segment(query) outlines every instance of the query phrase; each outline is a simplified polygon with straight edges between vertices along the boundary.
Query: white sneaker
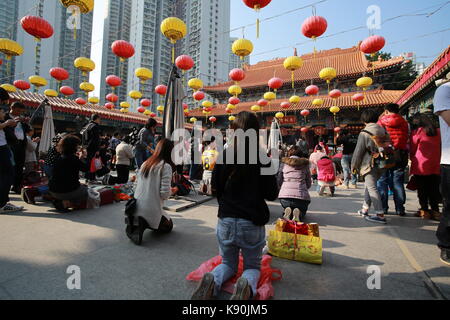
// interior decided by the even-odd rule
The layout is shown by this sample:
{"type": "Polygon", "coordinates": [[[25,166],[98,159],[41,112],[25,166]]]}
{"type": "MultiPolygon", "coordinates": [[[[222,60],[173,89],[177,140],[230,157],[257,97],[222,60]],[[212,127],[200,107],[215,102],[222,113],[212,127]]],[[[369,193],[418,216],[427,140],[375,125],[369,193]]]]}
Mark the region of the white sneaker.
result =
{"type": "Polygon", "coordinates": [[[295,208],[293,211],[294,218],[292,219],[297,222],[301,222],[300,217],[301,212],[300,211],[298,208],[295,208]]]}
{"type": "Polygon", "coordinates": [[[285,207],[284,214],[283,218],[287,220],[291,220],[292,210],[290,207],[287,207],[286,209],[285,207]]]}
{"type": "Polygon", "coordinates": [[[25,208],[21,206],[16,206],[9,203],[7,203],[4,207],[0,209],[0,213],[10,213],[22,211],[25,208]]]}

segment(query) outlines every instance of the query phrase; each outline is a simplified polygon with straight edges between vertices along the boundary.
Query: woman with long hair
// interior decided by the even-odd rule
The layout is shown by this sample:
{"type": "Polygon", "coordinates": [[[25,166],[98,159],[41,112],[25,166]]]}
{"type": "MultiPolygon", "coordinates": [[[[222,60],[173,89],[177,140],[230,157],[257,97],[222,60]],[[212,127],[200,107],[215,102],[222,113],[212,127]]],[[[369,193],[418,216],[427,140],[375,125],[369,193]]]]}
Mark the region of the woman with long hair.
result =
{"type": "Polygon", "coordinates": [[[414,117],[413,124],[416,129],[412,131],[410,139],[410,148],[411,170],[410,174],[413,175],[417,183],[417,188],[420,209],[415,216],[426,219],[440,220],[439,204],[441,197],[439,188],[440,184],[440,171],[441,143],[440,130],[429,116],[421,114],[414,117]]]}
{"type": "Polygon", "coordinates": [[[169,233],[173,227],[173,223],[169,215],[163,209],[163,202],[169,198],[172,193],[171,185],[172,175],[175,166],[172,160],[172,151],[174,147],[174,143],[167,139],[162,139],[158,144],[152,156],[144,162],[137,176],[137,185],[134,197],[137,201],[135,213],[127,221],[126,234],[136,245],[141,245],[144,231],[148,229],[164,233],[169,233]]]}
{"type": "MultiPolygon", "coordinates": [[[[223,262],[210,273],[205,274],[197,289],[192,296],[192,300],[207,300],[218,294],[222,284],[232,277],[237,273],[240,252],[244,260],[244,271],[241,278],[237,281],[232,300],[246,300],[256,296],[263,250],[265,243],[265,224],[269,222],[270,214],[265,199],[272,201],[278,197],[278,188],[275,173],[271,175],[264,175],[263,166],[259,161],[251,161],[259,155],[260,146],[258,142],[259,132],[259,123],[255,114],[247,112],[240,112],[233,123],[232,128],[236,133],[230,140],[225,152],[234,151],[234,157],[232,163],[216,164],[212,175],[212,187],[216,192],[219,206],[218,215],[217,237],[223,262]],[[236,130],[251,136],[243,138],[236,130]]],[[[227,155],[226,160],[232,158],[227,155]]]]}

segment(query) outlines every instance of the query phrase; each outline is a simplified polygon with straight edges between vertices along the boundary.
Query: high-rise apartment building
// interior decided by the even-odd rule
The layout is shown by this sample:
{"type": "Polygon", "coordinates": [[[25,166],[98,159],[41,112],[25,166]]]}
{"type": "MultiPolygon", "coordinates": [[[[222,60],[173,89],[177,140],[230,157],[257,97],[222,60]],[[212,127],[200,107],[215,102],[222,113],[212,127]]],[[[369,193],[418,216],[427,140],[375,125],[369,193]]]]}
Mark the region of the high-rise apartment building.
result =
{"type": "Polygon", "coordinates": [[[67,70],[70,74],[70,78],[62,83],[72,87],[81,96],[79,86],[80,82],[87,81],[87,78],[82,76],[82,73],[74,67],[74,60],[79,56],[90,57],[92,33],[92,12],[88,14],[82,14],[77,17],[72,16],[72,11],[67,9],[58,1],[30,0],[18,0],[18,18],[28,15],[35,15],[40,16],[46,20],[53,26],[54,32],[53,37],[46,39],[42,39],[41,42],[36,43],[34,37],[25,32],[18,22],[17,35],[17,41],[24,47],[24,52],[22,56],[16,58],[15,71],[15,78],[27,80],[29,76],[37,74],[47,79],[49,88],[57,89],[56,81],[49,76],[49,70],[54,67],[61,67],[67,70]],[[69,27],[74,18],[79,20],[76,31],[69,27]],[[35,50],[37,45],[39,50],[35,50]]]}
{"type": "Polygon", "coordinates": [[[103,43],[98,45],[103,47],[102,48],[101,74],[100,83],[100,94],[101,102],[105,103],[105,96],[112,91],[109,86],[105,83],[105,78],[109,75],[115,75],[122,78],[123,85],[117,88],[115,92],[119,97],[121,102],[122,101],[126,100],[128,92],[126,82],[128,75],[128,60],[120,62],[118,57],[112,52],[111,47],[112,43],[117,40],[121,40],[130,41],[131,11],[132,5],[132,1],[128,0],[105,0],[106,12],[103,31],[103,43]]]}
{"type": "MultiPolygon", "coordinates": [[[[18,2],[15,0],[3,0],[0,9],[0,38],[5,38],[13,40],[17,40],[17,30],[18,8],[18,2]]],[[[2,60],[2,64],[0,66],[0,83],[12,83],[14,79],[15,59],[16,58],[12,58],[9,62],[3,54],[0,54],[0,59],[2,60]]]]}
{"type": "MultiPolygon", "coordinates": [[[[242,65],[250,65],[250,57],[248,56],[244,57],[244,58],[242,61],[239,56],[235,55],[231,50],[233,43],[239,38],[231,37],[230,40],[230,44],[229,46],[230,50],[230,54],[229,69],[230,70],[237,68],[242,68],[242,65]]],[[[228,80],[229,79],[225,80],[228,81],[228,80]]]]}

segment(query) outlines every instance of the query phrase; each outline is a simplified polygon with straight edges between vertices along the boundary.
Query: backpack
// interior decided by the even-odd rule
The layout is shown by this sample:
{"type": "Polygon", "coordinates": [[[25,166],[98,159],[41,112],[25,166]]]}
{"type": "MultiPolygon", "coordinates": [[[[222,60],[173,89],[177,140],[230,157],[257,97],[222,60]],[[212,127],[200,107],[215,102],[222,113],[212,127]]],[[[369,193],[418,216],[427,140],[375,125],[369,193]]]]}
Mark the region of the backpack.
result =
{"type": "Polygon", "coordinates": [[[392,142],[387,133],[384,135],[374,135],[368,131],[364,130],[362,132],[369,134],[372,140],[375,144],[379,152],[371,152],[372,158],[372,167],[382,169],[388,169],[392,168],[396,166],[396,162],[395,151],[392,142]]]}
{"type": "Polygon", "coordinates": [[[90,132],[94,125],[95,124],[90,123],[84,127],[80,132],[80,134],[82,138],[82,146],[84,146],[85,147],[89,145],[90,139],[90,132]]]}

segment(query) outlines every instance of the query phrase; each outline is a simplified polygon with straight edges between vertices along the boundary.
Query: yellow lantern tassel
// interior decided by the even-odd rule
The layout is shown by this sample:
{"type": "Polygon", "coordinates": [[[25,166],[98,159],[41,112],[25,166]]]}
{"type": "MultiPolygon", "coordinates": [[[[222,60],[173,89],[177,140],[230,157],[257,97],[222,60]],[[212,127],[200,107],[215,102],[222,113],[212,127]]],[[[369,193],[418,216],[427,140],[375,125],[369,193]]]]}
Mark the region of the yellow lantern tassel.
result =
{"type": "Polygon", "coordinates": [[[295,80],[294,71],[292,71],[291,74],[292,85],[292,89],[294,89],[294,82],[295,80]]]}
{"type": "Polygon", "coordinates": [[[259,39],[260,31],[260,21],[258,17],[256,24],[257,35],[257,39],[259,39]]]}
{"type": "Polygon", "coordinates": [[[76,16],[76,11],[74,10],[73,9],[72,14],[74,18],[74,40],[77,40],[77,31],[76,16]]]}
{"type": "Polygon", "coordinates": [[[327,80],[328,88],[328,93],[330,93],[330,80],[327,80]]]}
{"type": "Polygon", "coordinates": [[[176,63],[175,62],[175,45],[173,45],[172,48],[172,64],[176,63]]]}

